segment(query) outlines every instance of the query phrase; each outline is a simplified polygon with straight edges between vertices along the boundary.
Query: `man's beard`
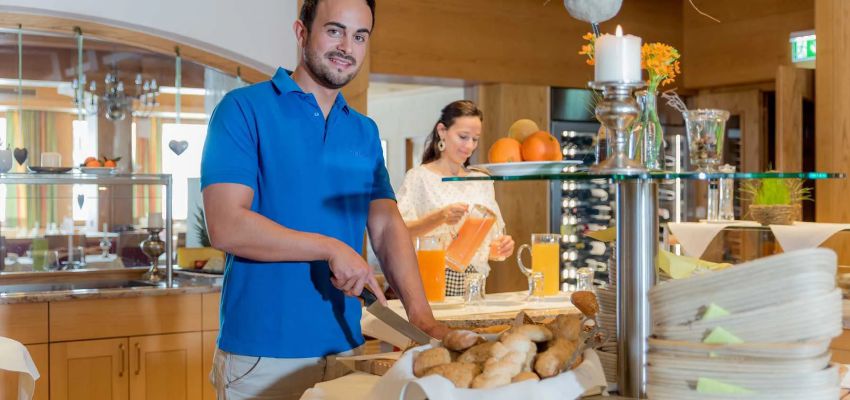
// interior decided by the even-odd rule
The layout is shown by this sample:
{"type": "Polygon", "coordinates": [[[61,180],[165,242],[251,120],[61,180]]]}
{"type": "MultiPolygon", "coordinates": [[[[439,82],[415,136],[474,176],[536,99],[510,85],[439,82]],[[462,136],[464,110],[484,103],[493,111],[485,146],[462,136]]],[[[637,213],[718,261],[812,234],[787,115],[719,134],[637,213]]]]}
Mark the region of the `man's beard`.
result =
{"type": "Polygon", "coordinates": [[[305,64],[310,73],[321,85],[331,89],[340,89],[350,82],[356,75],[359,71],[356,60],[351,56],[338,51],[332,51],[325,53],[323,56],[319,56],[310,48],[309,43],[305,46],[304,55],[305,64]],[[333,57],[346,60],[352,63],[352,67],[357,67],[350,74],[346,75],[334,71],[332,66],[322,63],[322,57],[326,59],[333,57]]]}

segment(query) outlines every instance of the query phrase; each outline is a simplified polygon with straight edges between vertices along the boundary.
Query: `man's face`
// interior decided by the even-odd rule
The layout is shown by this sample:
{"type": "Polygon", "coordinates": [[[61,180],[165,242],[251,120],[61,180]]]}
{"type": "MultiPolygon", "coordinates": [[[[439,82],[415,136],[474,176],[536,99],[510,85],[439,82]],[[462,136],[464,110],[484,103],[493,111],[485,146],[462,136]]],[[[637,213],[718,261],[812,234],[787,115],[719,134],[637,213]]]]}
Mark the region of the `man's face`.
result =
{"type": "Polygon", "coordinates": [[[321,0],[318,5],[311,32],[307,34],[304,43],[303,60],[311,75],[323,86],[333,89],[338,89],[344,86],[354,78],[361,67],[366,54],[372,26],[372,17],[370,9],[364,0],[321,0]]]}

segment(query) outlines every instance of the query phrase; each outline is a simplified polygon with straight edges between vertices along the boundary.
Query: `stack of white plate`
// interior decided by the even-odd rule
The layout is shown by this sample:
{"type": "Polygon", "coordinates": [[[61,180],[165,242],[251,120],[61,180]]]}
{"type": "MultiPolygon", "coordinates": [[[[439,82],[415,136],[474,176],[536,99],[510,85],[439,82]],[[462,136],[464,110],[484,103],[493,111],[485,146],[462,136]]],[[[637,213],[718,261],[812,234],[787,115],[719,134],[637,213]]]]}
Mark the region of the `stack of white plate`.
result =
{"type": "MultiPolygon", "coordinates": [[[[605,329],[609,335],[609,340],[602,346],[596,350],[601,362],[607,381],[612,384],[617,382],[617,339],[616,335],[617,329],[616,323],[617,305],[617,272],[615,255],[613,255],[609,261],[609,286],[597,289],[597,296],[600,308],[597,319],[601,328],[605,329]]],[[[612,253],[617,251],[612,245],[612,253]]]]}
{"type": "Polygon", "coordinates": [[[649,341],[650,348],[647,392],[651,399],[717,399],[724,398],[765,399],[836,399],[839,393],[839,380],[837,368],[829,366],[830,354],[828,348],[831,338],[841,335],[841,293],[835,286],[836,254],[824,249],[806,249],[756,260],[724,270],[659,284],[649,292],[653,322],[653,337],[649,341]],[[716,382],[742,390],[745,394],[727,394],[696,392],[696,386],[699,381],[716,382]],[[720,328],[743,342],[734,344],[703,344],[708,334],[720,332],[720,328]],[[729,314],[706,319],[701,318],[707,309],[720,307],[729,314]]]}

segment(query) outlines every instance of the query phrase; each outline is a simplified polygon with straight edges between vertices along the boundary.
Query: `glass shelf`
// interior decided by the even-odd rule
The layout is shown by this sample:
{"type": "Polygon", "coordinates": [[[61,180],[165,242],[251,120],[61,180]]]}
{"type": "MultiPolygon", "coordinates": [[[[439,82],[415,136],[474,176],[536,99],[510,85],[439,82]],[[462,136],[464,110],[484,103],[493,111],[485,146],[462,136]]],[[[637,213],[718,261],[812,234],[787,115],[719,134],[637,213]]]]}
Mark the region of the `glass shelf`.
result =
{"type": "Polygon", "coordinates": [[[47,174],[35,173],[0,173],[0,184],[87,184],[110,185],[165,185],[171,183],[171,175],[165,174],[96,174],[74,173],[47,174]]]}
{"type": "Polygon", "coordinates": [[[585,172],[549,174],[490,176],[444,177],[441,181],[484,181],[488,180],[497,181],[549,180],[588,180],[609,179],[615,181],[638,180],[666,180],[673,179],[696,180],[723,179],[736,179],[740,180],[774,178],[820,179],[845,178],[847,174],[828,172],[747,172],[725,173],[683,172],[662,172],[649,172],[637,174],[618,174],[585,172]]]}

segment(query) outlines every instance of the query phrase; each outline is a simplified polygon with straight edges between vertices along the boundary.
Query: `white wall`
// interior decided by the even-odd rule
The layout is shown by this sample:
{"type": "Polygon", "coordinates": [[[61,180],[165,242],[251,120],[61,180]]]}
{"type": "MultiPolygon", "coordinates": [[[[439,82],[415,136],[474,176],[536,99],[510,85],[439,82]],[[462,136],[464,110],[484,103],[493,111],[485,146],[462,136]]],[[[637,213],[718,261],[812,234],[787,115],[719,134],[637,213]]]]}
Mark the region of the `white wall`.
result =
{"type": "Polygon", "coordinates": [[[0,0],[0,12],[11,12],[47,15],[91,21],[146,32],[188,44],[242,63],[271,75],[279,65],[291,69],[296,65],[297,48],[291,26],[297,17],[297,0],[149,0],[145,1],[131,0],[0,0]]]}
{"type": "MultiPolygon", "coordinates": [[[[425,137],[430,133],[439,117],[443,107],[452,102],[464,98],[464,90],[461,86],[456,88],[442,87],[427,87],[420,89],[377,95],[370,92],[368,96],[368,113],[378,126],[381,138],[387,141],[387,164],[393,188],[398,190],[403,180],[405,172],[405,139],[413,137],[425,137]]],[[[417,164],[421,157],[421,153],[414,155],[414,159],[417,164]]]]}

